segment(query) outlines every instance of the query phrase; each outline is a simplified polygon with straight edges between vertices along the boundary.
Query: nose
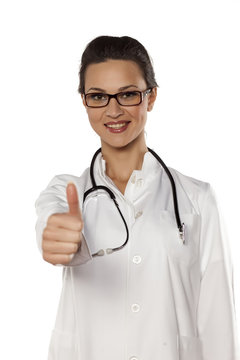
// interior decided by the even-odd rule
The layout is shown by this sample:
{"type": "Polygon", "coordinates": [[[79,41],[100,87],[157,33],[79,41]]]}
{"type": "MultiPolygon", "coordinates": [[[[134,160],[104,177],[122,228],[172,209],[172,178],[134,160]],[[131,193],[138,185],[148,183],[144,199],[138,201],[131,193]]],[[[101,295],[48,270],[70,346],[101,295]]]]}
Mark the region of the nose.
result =
{"type": "Polygon", "coordinates": [[[117,118],[124,113],[123,110],[115,98],[111,98],[108,105],[106,107],[106,115],[113,118],[117,118]]]}

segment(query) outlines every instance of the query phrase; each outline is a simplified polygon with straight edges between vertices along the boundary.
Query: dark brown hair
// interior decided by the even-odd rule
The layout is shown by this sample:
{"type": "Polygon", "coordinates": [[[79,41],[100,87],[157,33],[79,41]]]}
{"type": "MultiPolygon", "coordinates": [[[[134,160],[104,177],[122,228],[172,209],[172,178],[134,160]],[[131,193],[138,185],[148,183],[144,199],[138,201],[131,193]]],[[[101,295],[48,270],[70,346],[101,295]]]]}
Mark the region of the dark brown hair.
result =
{"type": "Polygon", "coordinates": [[[107,61],[108,59],[121,60],[131,60],[138,64],[145,80],[148,88],[158,87],[155,77],[154,70],[149,56],[144,46],[140,42],[133,38],[126,36],[119,37],[109,36],[99,36],[88,43],[82,55],[80,68],[79,73],[79,83],[78,92],[83,95],[85,91],[85,73],[88,65],[107,61]]]}

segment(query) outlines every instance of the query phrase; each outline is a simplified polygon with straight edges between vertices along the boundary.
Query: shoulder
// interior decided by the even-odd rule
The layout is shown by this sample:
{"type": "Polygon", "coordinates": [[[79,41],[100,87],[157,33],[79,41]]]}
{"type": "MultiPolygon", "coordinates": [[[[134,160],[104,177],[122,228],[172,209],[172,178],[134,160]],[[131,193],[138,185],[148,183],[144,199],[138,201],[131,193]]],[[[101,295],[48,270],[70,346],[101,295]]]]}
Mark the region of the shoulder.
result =
{"type": "Polygon", "coordinates": [[[48,184],[46,189],[43,191],[45,192],[53,194],[60,196],[66,196],[66,188],[68,183],[71,182],[75,184],[77,189],[80,201],[81,201],[84,192],[86,188],[87,188],[90,181],[89,170],[89,168],[86,168],[80,176],[75,175],[71,174],[58,174],[53,177],[48,184]]]}
{"type": "Polygon", "coordinates": [[[186,185],[186,186],[190,191],[197,192],[204,192],[209,188],[210,184],[210,183],[196,178],[192,177],[181,172],[173,168],[169,167],[169,169],[173,176],[174,176],[175,180],[179,182],[179,184],[186,185]]]}
{"type": "Polygon", "coordinates": [[[183,194],[191,203],[195,208],[199,212],[210,193],[211,194],[214,195],[214,191],[210,183],[184,174],[177,170],[173,168],[169,167],[169,171],[170,171],[174,179],[176,186],[177,192],[179,192],[183,194]]]}
{"type": "Polygon", "coordinates": [[[67,185],[68,182],[72,182],[76,184],[78,186],[83,186],[83,185],[88,179],[89,172],[89,168],[86,168],[80,176],[75,175],[71,174],[58,174],[53,177],[49,183],[48,186],[61,185],[67,185]]]}

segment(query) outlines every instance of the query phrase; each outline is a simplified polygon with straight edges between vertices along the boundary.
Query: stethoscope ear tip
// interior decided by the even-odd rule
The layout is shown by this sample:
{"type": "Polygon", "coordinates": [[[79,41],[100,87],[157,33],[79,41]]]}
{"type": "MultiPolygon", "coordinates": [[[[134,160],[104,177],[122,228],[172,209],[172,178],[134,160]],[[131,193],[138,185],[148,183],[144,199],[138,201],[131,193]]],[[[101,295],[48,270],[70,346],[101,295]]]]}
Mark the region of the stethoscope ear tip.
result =
{"type": "Polygon", "coordinates": [[[106,253],[109,254],[113,253],[113,249],[109,248],[107,250],[106,248],[106,253]]]}
{"type": "Polygon", "coordinates": [[[94,256],[104,256],[104,250],[103,249],[99,250],[96,254],[95,252],[94,256]]]}
{"type": "MultiPolygon", "coordinates": [[[[104,256],[105,254],[104,250],[102,249],[100,250],[96,253],[91,256],[104,256]]],[[[109,248],[107,250],[106,248],[106,253],[109,254],[113,253],[115,251],[113,249],[109,248]]]]}

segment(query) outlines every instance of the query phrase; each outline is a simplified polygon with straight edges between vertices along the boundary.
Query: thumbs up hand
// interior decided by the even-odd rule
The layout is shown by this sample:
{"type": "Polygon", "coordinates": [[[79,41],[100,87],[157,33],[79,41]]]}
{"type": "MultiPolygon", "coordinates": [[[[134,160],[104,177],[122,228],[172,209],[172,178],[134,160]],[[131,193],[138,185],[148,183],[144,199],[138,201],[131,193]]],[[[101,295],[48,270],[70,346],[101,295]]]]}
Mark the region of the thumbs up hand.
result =
{"type": "Polygon", "coordinates": [[[79,203],[77,190],[75,185],[71,182],[67,184],[66,193],[69,211],[65,213],[56,213],[49,216],[46,227],[43,232],[42,241],[43,259],[48,262],[54,265],[58,264],[67,265],[71,260],[73,256],[79,249],[81,245],[82,237],[83,221],[79,203]]]}

